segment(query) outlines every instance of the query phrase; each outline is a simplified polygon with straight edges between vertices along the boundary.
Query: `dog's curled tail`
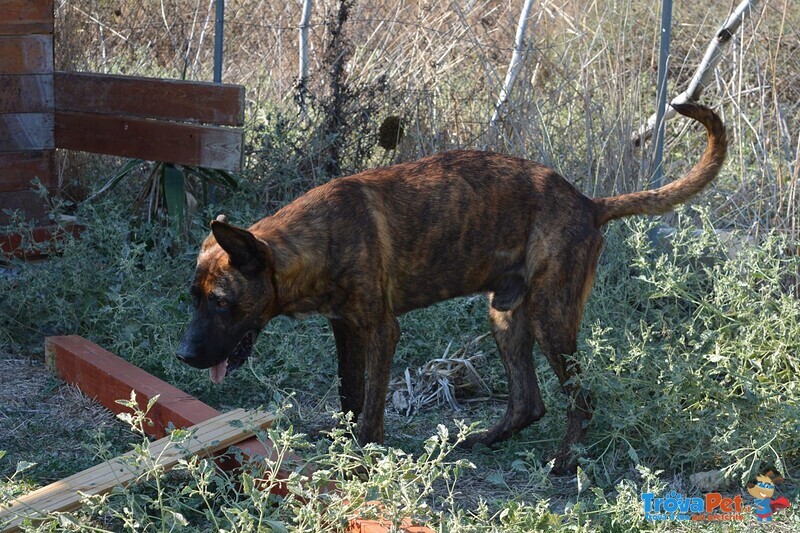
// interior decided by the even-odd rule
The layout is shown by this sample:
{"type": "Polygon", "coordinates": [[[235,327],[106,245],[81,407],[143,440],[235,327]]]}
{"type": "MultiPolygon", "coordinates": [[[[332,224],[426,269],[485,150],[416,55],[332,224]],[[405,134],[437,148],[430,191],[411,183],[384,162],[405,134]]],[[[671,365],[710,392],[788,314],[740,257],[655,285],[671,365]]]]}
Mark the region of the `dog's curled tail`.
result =
{"type": "Polygon", "coordinates": [[[596,207],[595,224],[599,227],[614,219],[639,214],[661,214],[686,201],[701,191],[716,177],[726,157],[727,143],[725,127],[717,114],[709,108],[695,103],[671,104],[678,112],[703,124],[708,132],[708,143],[702,158],[686,175],[675,181],[657,189],[631,193],[618,196],[592,199],[596,207]]]}

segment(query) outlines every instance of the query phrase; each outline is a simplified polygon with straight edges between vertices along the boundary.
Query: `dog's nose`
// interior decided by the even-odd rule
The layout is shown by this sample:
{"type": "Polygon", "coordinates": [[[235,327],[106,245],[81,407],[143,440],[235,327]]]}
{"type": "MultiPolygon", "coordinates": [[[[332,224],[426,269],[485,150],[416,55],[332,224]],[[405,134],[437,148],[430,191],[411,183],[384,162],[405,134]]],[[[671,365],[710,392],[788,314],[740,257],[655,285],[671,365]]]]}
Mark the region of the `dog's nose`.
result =
{"type": "Polygon", "coordinates": [[[184,341],[179,346],[176,352],[176,357],[182,362],[186,363],[190,363],[195,357],[194,353],[184,341]]]}

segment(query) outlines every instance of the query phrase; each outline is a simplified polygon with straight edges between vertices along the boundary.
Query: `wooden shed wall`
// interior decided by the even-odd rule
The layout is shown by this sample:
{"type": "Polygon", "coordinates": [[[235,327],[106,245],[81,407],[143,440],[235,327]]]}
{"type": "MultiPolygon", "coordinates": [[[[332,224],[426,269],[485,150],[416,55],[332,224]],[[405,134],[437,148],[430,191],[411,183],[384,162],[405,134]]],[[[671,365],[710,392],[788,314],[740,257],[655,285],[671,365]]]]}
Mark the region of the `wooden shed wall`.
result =
{"type": "Polygon", "coordinates": [[[28,218],[46,219],[45,201],[32,190],[32,182],[36,177],[49,190],[57,186],[54,151],[53,32],[54,21],[52,0],[0,0],[0,94],[0,225],[9,221],[5,209],[22,209],[28,218]]]}

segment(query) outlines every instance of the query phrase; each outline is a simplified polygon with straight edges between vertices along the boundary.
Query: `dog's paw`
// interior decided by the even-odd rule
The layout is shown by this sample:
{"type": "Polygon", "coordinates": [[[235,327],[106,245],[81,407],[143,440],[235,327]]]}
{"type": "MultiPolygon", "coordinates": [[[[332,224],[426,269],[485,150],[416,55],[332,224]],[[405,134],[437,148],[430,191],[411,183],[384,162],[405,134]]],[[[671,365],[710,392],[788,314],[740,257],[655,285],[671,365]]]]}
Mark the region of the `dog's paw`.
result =
{"type": "Polygon", "coordinates": [[[576,456],[570,453],[560,452],[554,457],[554,465],[551,471],[552,474],[558,476],[568,476],[575,475],[577,472],[578,461],[576,456]]]}
{"type": "Polygon", "coordinates": [[[463,440],[459,441],[457,434],[452,434],[448,437],[450,442],[457,445],[459,448],[470,451],[480,446],[489,447],[497,441],[492,436],[489,431],[483,431],[478,433],[472,434],[463,440]]]}

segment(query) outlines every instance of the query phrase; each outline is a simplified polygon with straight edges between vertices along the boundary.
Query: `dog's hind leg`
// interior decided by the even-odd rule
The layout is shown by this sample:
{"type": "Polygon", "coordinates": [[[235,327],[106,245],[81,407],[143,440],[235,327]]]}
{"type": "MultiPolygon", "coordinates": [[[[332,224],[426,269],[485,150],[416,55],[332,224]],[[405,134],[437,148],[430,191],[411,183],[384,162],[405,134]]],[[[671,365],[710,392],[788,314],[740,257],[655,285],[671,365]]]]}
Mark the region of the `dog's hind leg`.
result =
{"type": "Polygon", "coordinates": [[[577,337],[584,308],[593,284],[598,254],[603,241],[598,238],[582,246],[573,246],[572,251],[574,259],[570,267],[565,263],[555,263],[535,281],[534,299],[537,303],[533,319],[534,332],[539,346],[557,377],[563,392],[568,396],[567,419],[567,431],[560,450],[557,455],[554,469],[554,473],[572,473],[578,464],[572,452],[573,445],[582,441],[587,431],[586,427],[593,414],[592,401],[588,392],[577,383],[581,368],[576,361],[568,361],[568,357],[577,351],[577,337]]]}
{"type": "Polygon", "coordinates": [[[358,349],[352,329],[343,319],[329,319],[335,341],[338,359],[339,393],[343,413],[352,412],[354,421],[358,419],[364,404],[365,386],[366,354],[364,349],[358,349]]]}
{"type": "Polygon", "coordinates": [[[561,385],[563,392],[568,396],[567,419],[567,430],[559,452],[556,456],[553,472],[557,474],[573,473],[577,465],[576,459],[573,455],[572,447],[583,440],[587,430],[586,426],[592,417],[593,411],[592,400],[588,391],[575,382],[580,373],[580,368],[577,361],[568,361],[565,353],[573,354],[575,350],[569,348],[575,345],[566,338],[566,345],[553,340],[546,337],[539,340],[539,345],[555,373],[561,385]]]}
{"type": "Polygon", "coordinates": [[[534,335],[531,329],[530,310],[530,303],[527,299],[513,309],[505,311],[497,310],[493,304],[490,308],[491,331],[498,347],[508,380],[508,402],[506,412],[501,420],[487,431],[473,436],[465,444],[469,445],[477,443],[489,444],[505,439],[543,417],[546,411],[541,396],[532,353],[534,341],[534,335]]]}

